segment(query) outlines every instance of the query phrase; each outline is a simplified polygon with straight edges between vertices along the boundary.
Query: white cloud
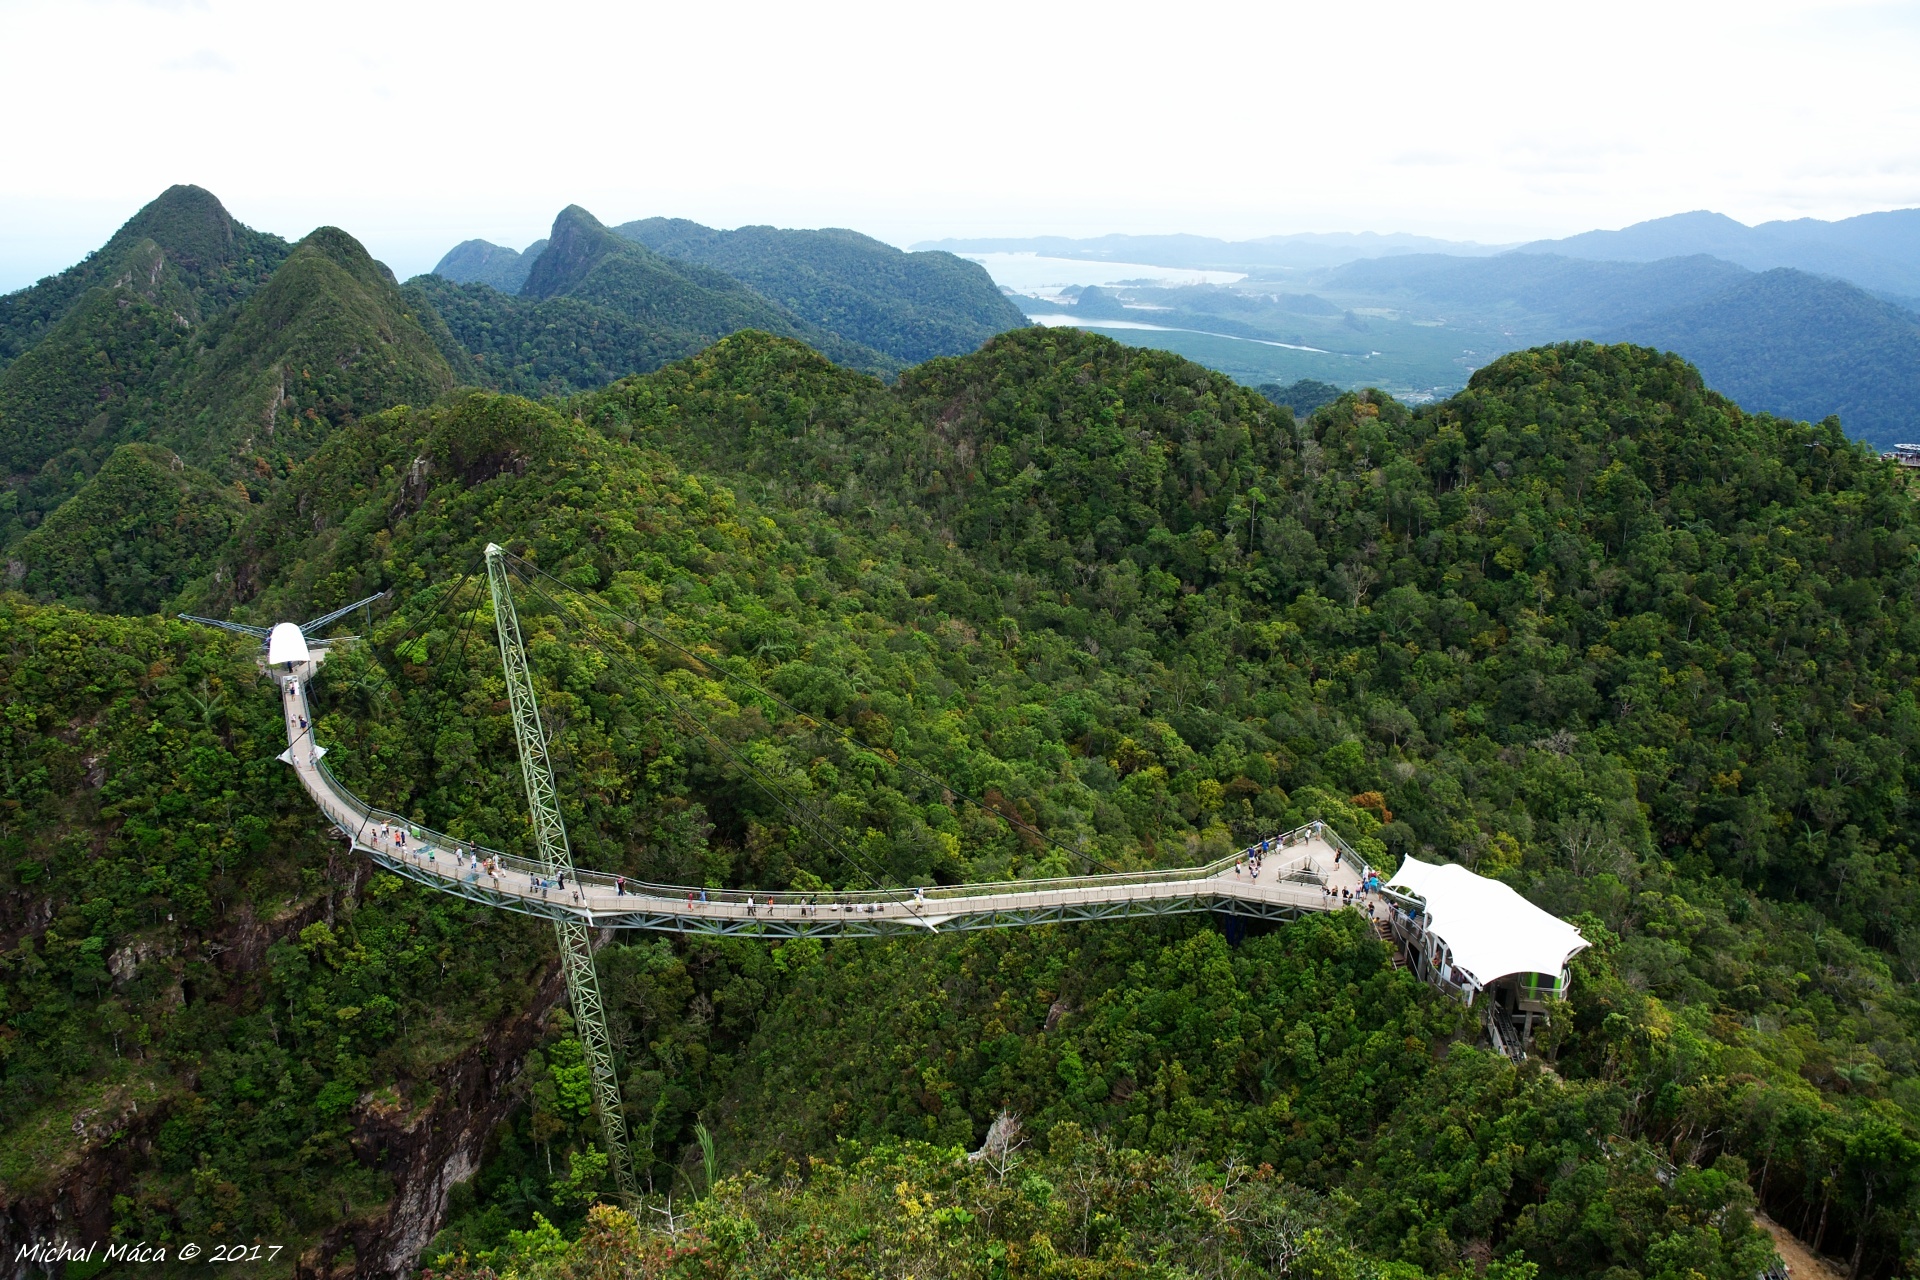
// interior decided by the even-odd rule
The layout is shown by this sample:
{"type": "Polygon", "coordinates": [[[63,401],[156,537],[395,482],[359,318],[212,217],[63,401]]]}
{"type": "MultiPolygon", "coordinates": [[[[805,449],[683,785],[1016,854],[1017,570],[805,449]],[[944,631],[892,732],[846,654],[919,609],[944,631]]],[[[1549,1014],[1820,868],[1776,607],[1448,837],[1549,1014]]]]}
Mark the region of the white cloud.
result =
{"type": "Polygon", "coordinates": [[[202,48],[182,57],[171,59],[162,64],[164,69],[173,71],[233,73],[238,69],[233,63],[213,50],[202,48]]]}
{"type": "Polygon", "coordinates": [[[115,222],[172,181],[196,181],[219,193],[243,220],[295,237],[321,222],[347,226],[405,275],[468,235],[525,245],[571,200],[611,221],[667,213],[717,224],[850,225],[899,242],[941,235],[1166,230],[1244,236],[1296,230],[1404,230],[1505,242],[1707,206],[1749,221],[1920,204],[1920,26],[1914,6],[1759,0],[1740,5],[1631,0],[1596,9],[1502,2],[1466,7],[1397,0],[1374,3],[979,3],[934,5],[746,0],[724,6],[588,0],[450,6],[399,0],[339,0],[326,4],[71,4],[22,0],[0,6],[0,45],[22,51],[0,83],[0,111],[35,128],[12,131],[0,189],[0,288],[64,264],[44,259],[53,240],[98,244],[115,222]],[[48,208],[119,208],[105,224],[44,224],[48,208]],[[104,149],[137,129],[141,145],[104,149]]]}

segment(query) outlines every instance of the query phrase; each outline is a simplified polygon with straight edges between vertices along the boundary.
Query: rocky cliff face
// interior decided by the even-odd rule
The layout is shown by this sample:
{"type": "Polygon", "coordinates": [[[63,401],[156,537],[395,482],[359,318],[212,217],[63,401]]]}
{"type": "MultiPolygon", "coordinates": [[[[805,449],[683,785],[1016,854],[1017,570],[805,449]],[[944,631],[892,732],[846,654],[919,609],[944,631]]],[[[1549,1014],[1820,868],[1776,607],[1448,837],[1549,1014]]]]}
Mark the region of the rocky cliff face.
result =
{"type": "Polygon", "coordinates": [[[365,1162],[388,1176],[396,1192],[379,1214],[337,1225],[301,1255],[296,1274],[302,1280],[405,1277],[417,1267],[420,1254],[444,1222],[450,1190],[478,1170],[487,1138],[513,1104],[510,1086],[527,1054],[539,1040],[544,1019],[565,992],[557,961],[534,1004],[521,1014],[495,1027],[487,1040],[456,1060],[441,1078],[416,1086],[416,1092],[433,1100],[416,1110],[362,1100],[352,1146],[365,1162]]]}
{"type": "MultiPolygon", "coordinates": [[[[531,1003],[489,1026],[485,1035],[430,1078],[400,1081],[362,1097],[353,1110],[353,1157],[394,1189],[390,1199],[372,1211],[355,1213],[314,1239],[289,1240],[278,1273],[316,1280],[406,1277],[444,1220],[451,1188],[477,1170],[488,1136],[515,1102],[511,1085],[565,989],[556,958],[544,971],[531,1003]]],[[[15,1280],[53,1272],[20,1255],[20,1246],[37,1242],[106,1243],[115,1226],[115,1197],[127,1195],[154,1162],[156,1137],[194,1082],[155,1077],[115,1085],[72,1118],[73,1138],[55,1134],[58,1167],[39,1189],[13,1199],[0,1184],[0,1278],[15,1280]]],[[[331,923],[362,898],[373,875],[373,865],[342,847],[328,863],[328,888],[283,915],[263,920],[244,904],[236,907],[218,932],[182,943],[144,943],[123,948],[106,961],[117,979],[158,964],[184,976],[190,955],[206,956],[234,980],[227,998],[246,999],[249,975],[260,973],[270,947],[318,922],[331,923]]],[[[47,914],[32,904],[15,902],[11,912],[28,925],[47,914]]]]}

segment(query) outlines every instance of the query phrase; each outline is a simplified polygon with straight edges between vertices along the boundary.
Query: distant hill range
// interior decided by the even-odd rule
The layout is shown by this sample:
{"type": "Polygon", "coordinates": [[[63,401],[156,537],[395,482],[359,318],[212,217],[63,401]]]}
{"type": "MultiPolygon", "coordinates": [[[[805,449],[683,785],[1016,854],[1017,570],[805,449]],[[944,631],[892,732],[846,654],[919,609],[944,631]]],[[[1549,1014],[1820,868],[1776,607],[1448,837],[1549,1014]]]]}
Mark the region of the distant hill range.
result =
{"type": "Polygon", "coordinates": [[[633,372],[666,362],[649,353],[671,350],[675,359],[743,327],[800,338],[842,364],[884,374],[933,357],[969,353],[995,334],[1028,323],[979,265],[945,252],[908,253],[848,229],[784,230],[759,225],[726,232],[681,219],[654,218],[607,228],[577,206],[562,213],[551,235],[519,251],[476,239],[461,243],[440,260],[432,276],[465,288],[459,297],[419,280],[466,346],[496,361],[509,334],[514,352],[538,351],[550,324],[577,338],[569,349],[592,354],[591,363],[537,358],[501,373],[502,383],[520,389],[557,389],[556,378],[579,390],[606,380],[604,371],[633,372]]]}
{"type": "Polygon", "coordinates": [[[859,233],[845,229],[785,230],[756,225],[724,232],[681,219],[653,218],[617,226],[614,231],[663,255],[722,271],[815,324],[908,363],[973,351],[994,334],[1026,325],[1025,315],[1003,295],[980,265],[944,251],[904,252],[859,233]]]}
{"type": "Polygon", "coordinates": [[[1920,209],[1871,214],[1832,223],[1808,219],[1749,227],[1717,213],[1692,213],[1502,251],[1410,236],[1280,237],[1236,243],[1183,235],[939,242],[962,252],[1022,251],[1079,259],[1238,270],[1248,275],[1232,287],[1115,286],[1064,290],[1059,297],[1026,300],[1029,311],[1095,327],[1136,345],[1166,345],[1260,385],[1305,377],[1352,387],[1376,385],[1450,394],[1477,367],[1506,351],[1566,338],[1626,341],[1670,349],[1696,364],[1712,386],[1748,408],[1816,422],[1836,413],[1849,433],[1880,446],[1920,438],[1920,209]]]}
{"type": "Polygon", "coordinates": [[[1697,211],[1641,222],[1616,231],[1592,231],[1557,240],[1538,241],[1520,247],[1520,251],[1599,260],[1649,262],[1672,257],[1705,254],[1758,271],[1784,267],[1837,278],[1912,307],[1920,297],[1920,208],[1871,213],[1833,222],[1807,218],[1748,226],[1717,212],[1697,211]]]}
{"type": "Polygon", "coordinates": [[[449,254],[433,275],[408,282],[410,295],[443,316],[453,336],[474,358],[479,384],[530,394],[563,394],[590,388],[694,354],[727,334],[752,328],[804,341],[840,364],[885,376],[897,372],[905,362],[810,320],[723,271],[659,253],[608,228],[582,207],[570,206],[558,215],[548,238],[522,253],[470,240],[449,254]],[[506,280],[526,267],[515,294],[463,274],[466,269],[484,269],[506,280]]]}
{"type": "Polygon", "coordinates": [[[1639,261],[1612,261],[1530,252],[1480,259],[1420,255],[1346,264],[1316,283],[1331,296],[1369,300],[1424,315],[1469,316],[1507,325],[1512,348],[1569,337],[1631,342],[1674,351],[1698,366],[1711,386],[1748,408],[1815,422],[1836,413],[1849,433],[1882,447],[1920,436],[1920,315],[1845,280],[1784,267],[1759,272],[1704,254],[1639,261]]]}
{"type": "Polygon", "coordinates": [[[1269,268],[1300,270],[1335,266],[1354,260],[1403,254],[1440,253],[1468,256],[1492,255],[1511,247],[1396,233],[1296,233],[1236,242],[1195,235],[1109,235],[1091,238],[1057,237],[945,239],[914,244],[915,251],[943,251],[956,254],[1021,253],[1091,261],[1131,262],[1181,268],[1256,273],[1269,268]]]}
{"type": "Polygon", "coordinates": [[[519,251],[478,239],[463,241],[442,257],[433,274],[454,282],[483,284],[504,293],[517,294],[536,260],[550,242],[543,237],[519,251]]]}

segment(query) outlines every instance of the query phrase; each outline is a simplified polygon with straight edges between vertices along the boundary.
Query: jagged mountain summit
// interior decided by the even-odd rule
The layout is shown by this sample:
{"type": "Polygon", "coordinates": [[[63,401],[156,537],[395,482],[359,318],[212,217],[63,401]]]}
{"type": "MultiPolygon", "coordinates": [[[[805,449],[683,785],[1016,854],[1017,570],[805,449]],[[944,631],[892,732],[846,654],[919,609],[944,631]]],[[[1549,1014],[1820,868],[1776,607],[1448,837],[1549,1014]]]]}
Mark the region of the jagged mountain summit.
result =
{"type": "Polygon", "coordinates": [[[0,366],[6,365],[46,334],[91,288],[133,284],[132,276],[152,271],[156,256],[180,285],[184,321],[193,323],[233,303],[264,282],[292,250],[284,239],[240,225],[212,193],[193,185],[175,185],[140,210],[101,247],[76,266],[22,290],[0,296],[0,366]]]}
{"type": "Polygon", "coordinates": [[[750,328],[799,339],[841,364],[889,376],[902,366],[890,356],[811,323],[728,274],[698,264],[665,257],[608,229],[584,208],[572,205],[561,211],[513,295],[482,283],[461,284],[432,275],[409,281],[410,295],[442,315],[455,338],[472,354],[484,384],[531,393],[563,393],[597,386],[620,376],[647,371],[692,354],[727,334],[750,328]]]}
{"type": "Polygon", "coordinates": [[[653,218],[606,228],[577,206],[561,212],[552,235],[519,252],[476,239],[454,247],[429,277],[413,281],[487,362],[522,357],[505,384],[529,390],[598,385],[614,375],[656,368],[664,351],[687,354],[686,335],[709,338],[747,326],[798,337],[840,362],[882,373],[936,356],[966,354],[997,333],[1026,325],[1025,317],[978,265],[944,252],[907,253],[849,229],[787,230],[757,225],[727,232],[682,219],[653,218]],[[475,285],[544,302],[566,299],[604,309],[598,314],[559,306],[529,310],[492,299],[475,285]],[[527,358],[524,353],[548,345],[537,328],[544,323],[574,336],[569,349],[589,354],[570,363],[560,349],[527,358]],[[648,250],[650,255],[621,254],[607,234],[648,250]]]}
{"type": "MultiPolygon", "coordinates": [[[[391,273],[343,230],[322,227],[295,245],[236,223],[211,192],[177,185],[138,212],[104,246],[72,269],[0,299],[0,337],[16,351],[0,370],[1,546],[12,547],[83,490],[122,445],[150,444],[257,498],[340,424],[399,402],[432,400],[471,372],[471,362],[431,309],[417,310],[404,299],[391,273]]],[[[153,607],[161,598],[144,589],[103,587],[84,573],[64,571],[34,578],[40,589],[130,607],[153,607]]],[[[220,521],[194,517],[182,526],[197,546],[220,521]]],[[[34,558],[57,552],[45,534],[35,542],[34,558]]],[[[130,473],[110,478],[113,492],[129,492],[130,473]]],[[[32,561],[14,558],[20,574],[33,573],[32,561]]],[[[150,578],[178,587],[179,576],[150,578]]]]}

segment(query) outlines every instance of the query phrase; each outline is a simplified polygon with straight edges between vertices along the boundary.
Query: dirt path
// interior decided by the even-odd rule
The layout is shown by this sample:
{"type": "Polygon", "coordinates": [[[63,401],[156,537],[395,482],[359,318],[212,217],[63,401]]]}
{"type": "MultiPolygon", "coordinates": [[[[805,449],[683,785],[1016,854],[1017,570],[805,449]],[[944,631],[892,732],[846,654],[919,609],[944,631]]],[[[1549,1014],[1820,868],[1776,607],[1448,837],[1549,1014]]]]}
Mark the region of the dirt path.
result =
{"type": "Polygon", "coordinates": [[[1787,1265],[1793,1280],[1845,1280],[1844,1270],[1815,1255],[1810,1248],[1797,1237],[1764,1214],[1756,1211],[1754,1220],[1773,1237],[1778,1252],[1787,1265]]]}

